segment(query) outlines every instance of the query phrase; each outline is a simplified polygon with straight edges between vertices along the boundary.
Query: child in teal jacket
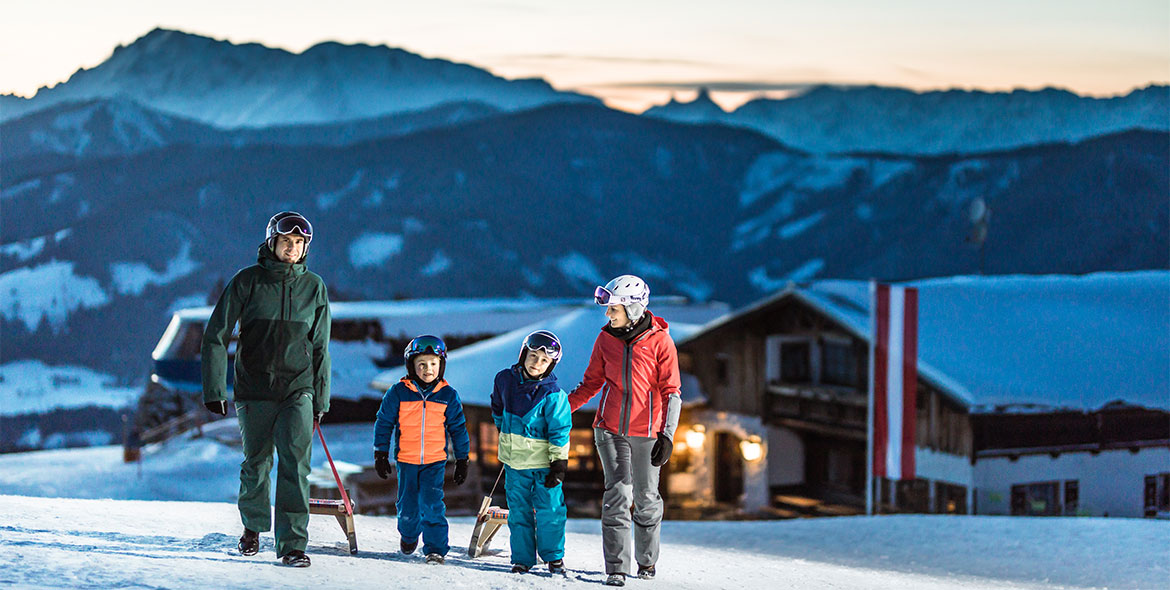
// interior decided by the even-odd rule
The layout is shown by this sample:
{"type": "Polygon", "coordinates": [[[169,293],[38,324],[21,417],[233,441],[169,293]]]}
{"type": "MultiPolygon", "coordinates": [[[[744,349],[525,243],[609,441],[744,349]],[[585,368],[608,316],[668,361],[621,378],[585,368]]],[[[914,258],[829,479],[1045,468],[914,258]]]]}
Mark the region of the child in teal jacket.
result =
{"type": "Polygon", "coordinates": [[[505,490],[509,508],[508,521],[514,573],[525,573],[536,564],[538,554],[552,573],[563,573],[566,516],[567,512],[561,483],[566,476],[571,414],[566,394],[558,385],[552,370],[561,356],[561,344],[553,333],[541,330],[531,333],[525,338],[517,364],[498,373],[495,378],[491,402],[493,419],[500,432],[498,455],[505,468],[505,490]]]}

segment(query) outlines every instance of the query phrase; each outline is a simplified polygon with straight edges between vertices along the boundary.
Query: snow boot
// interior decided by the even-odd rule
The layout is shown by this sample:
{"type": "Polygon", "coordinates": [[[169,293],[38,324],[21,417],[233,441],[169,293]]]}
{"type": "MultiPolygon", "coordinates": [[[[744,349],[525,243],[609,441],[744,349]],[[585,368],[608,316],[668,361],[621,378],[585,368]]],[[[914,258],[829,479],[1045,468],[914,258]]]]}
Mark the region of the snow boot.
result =
{"type": "Polygon", "coordinates": [[[655,578],[656,570],[654,565],[649,566],[639,566],[637,577],[644,580],[649,580],[655,578]]]}
{"type": "Polygon", "coordinates": [[[417,539],[411,542],[407,542],[406,540],[400,540],[400,548],[402,553],[408,555],[413,553],[417,547],[418,543],[417,539]]]}
{"type": "Polygon", "coordinates": [[[287,566],[301,568],[310,566],[311,562],[308,556],[302,551],[293,549],[282,557],[282,563],[287,566]]]}
{"type": "Polygon", "coordinates": [[[442,555],[435,553],[427,554],[425,559],[427,564],[434,565],[444,564],[444,558],[442,555]]]}
{"type": "Polygon", "coordinates": [[[528,573],[531,567],[521,564],[513,564],[511,572],[519,574],[528,573]]]}
{"type": "Polygon", "coordinates": [[[557,559],[552,561],[548,562],[548,569],[551,574],[565,574],[565,568],[562,559],[557,559]]]}
{"type": "Polygon", "coordinates": [[[239,552],[245,556],[251,556],[257,554],[259,550],[258,532],[245,528],[244,532],[239,540],[238,547],[239,552]]]}
{"type": "Polygon", "coordinates": [[[605,585],[610,586],[625,586],[625,575],[620,573],[613,573],[609,574],[605,582],[605,585]]]}

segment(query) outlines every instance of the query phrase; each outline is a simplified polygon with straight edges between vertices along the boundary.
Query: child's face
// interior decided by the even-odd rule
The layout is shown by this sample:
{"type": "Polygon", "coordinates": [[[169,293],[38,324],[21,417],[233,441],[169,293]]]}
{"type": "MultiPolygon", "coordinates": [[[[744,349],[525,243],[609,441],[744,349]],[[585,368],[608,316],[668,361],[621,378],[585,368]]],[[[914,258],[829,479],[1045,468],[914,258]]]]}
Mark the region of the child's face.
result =
{"type": "Polygon", "coordinates": [[[547,353],[542,350],[528,350],[525,358],[524,367],[529,377],[535,379],[544,373],[552,362],[551,358],[547,353]]]}
{"type": "Polygon", "coordinates": [[[624,305],[608,305],[605,314],[610,323],[611,327],[616,329],[625,327],[629,324],[629,320],[624,305]]]}
{"type": "Polygon", "coordinates": [[[424,383],[429,383],[435,380],[438,376],[440,365],[440,359],[437,355],[429,354],[422,354],[415,357],[413,361],[413,366],[416,376],[424,383]]]}

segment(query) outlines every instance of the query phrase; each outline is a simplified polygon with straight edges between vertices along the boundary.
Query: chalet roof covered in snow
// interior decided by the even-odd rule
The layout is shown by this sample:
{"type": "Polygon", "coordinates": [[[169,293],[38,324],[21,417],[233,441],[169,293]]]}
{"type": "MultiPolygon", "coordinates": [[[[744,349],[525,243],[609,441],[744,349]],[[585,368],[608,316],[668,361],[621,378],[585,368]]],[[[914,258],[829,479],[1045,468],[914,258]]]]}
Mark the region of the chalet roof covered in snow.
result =
{"type": "MultiPolygon", "coordinates": [[[[523,340],[531,332],[539,329],[550,330],[561,339],[564,354],[554,371],[560,385],[565,391],[569,391],[580,382],[587,366],[594,342],[606,322],[602,308],[591,303],[577,308],[553,319],[539,321],[492,338],[459,348],[449,354],[444,378],[458,390],[462,403],[489,407],[495,374],[516,363],[523,340]]],[[[668,323],[671,336],[677,340],[698,330],[702,324],[727,313],[726,305],[717,303],[702,305],[656,305],[652,303],[650,308],[652,313],[660,314],[668,323]]],[[[397,367],[380,373],[371,384],[374,389],[384,391],[405,375],[403,367],[397,367]]],[[[595,398],[584,407],[595,410],[599,398],[595,398]]]]}
{"type": "MultiPolygon", "coordinates": [[[[1073,276],[1061,275],[1037,276],[957,277],[901,283],[919,289],[919,374],[969,405],[982,409],[1019,404],[1032,404],[1094,410],[1114,400],[1161,409],[1170,409],[1170,271],[1140,271],[1073,276]]],[[[869,340],[869,283],[862,281],[829,280],[790,286],[775,295],[704,327],[704,334],[789,297],[796,297],[834,319],[862,339],[869,340]]]]}

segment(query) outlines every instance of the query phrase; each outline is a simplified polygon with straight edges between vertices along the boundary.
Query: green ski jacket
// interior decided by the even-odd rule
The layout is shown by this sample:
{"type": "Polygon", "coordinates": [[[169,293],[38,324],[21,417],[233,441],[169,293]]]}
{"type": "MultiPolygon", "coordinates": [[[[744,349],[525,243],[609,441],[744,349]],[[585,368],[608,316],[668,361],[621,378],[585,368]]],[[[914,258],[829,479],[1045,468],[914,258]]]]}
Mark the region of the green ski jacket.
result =
{"type": "Polygon", "coordinates": [[[204,402],[226,400],[227,352],[232,332],[238,320],[240,328],[234,363],[234,396],[237,401],[260,400],[280,401],[304,393],[312,394],[314,414],[329,411],[331,361],[328,352],[330,316],[326,286],[319,276],[307,270],[304,260],[292,264],[279,261],[265,243],[259,247],[257,264],[240,270],[226,286],[207,323],[202,342],[201,363],[204,402]]]}

